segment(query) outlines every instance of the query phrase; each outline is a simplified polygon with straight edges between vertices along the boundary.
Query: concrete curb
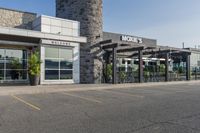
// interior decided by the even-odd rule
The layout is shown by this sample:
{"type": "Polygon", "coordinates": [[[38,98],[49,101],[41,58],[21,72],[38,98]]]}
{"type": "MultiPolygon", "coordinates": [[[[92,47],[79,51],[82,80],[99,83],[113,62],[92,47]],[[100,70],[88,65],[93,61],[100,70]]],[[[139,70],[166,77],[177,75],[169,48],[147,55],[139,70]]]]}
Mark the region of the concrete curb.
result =
{"type": "Polygon", "coordinates": [[[29,94],[48,93],[65,92],[82,91],[97,90],[116,89],[136,88],[144,87],[161,86],[175,85],[194,84],[199,84],[200,86],[200,81],[180,81],[176,82],[160,82],[154,83],[132,84],[119,84],[115,85],[107,84],[80,84],[62,85],[43,85],[34,87],[32,86],[0,86],[0,96],[12,95],[23,94],[29,94]]]}

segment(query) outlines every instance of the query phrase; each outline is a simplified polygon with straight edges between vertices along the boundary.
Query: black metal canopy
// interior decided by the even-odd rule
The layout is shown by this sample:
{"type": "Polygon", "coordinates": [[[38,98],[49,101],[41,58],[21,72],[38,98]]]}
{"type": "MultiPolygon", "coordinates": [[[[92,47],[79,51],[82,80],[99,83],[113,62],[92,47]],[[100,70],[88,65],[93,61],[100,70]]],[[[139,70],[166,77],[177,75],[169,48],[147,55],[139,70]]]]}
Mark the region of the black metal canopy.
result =
{"type": "MultiPolygon", "coordinates": [[[[143,82],[143,56],[146,55],[150,55],[150,57],[155,55],[159,58],[164,58],[165,60],[165,71],[166,75],[165,77],[165,81],[168,81],[169,79],[168,72],[169,74],[169,64],[168,60],[172,57],[172,55],[175,57],[184,57],[187,65],[187,71],[186,75],[187,75],[186,79],[189,80],[190,70],[190,65],[189,67],[190,61],[189,54],[190,56],[191,52],[192,51],[185,49],[170,47],[162,46],[148,47],[148,45],[142,44],[135,44],[114,42],[112,39],[108,39],[110,40],[105,40],[98,43],[92,46],[93,48],[98,47],[101,49],[98,51],[105,51],[105,53],[111,53],[109,54],[110,58],[112,55],[112,83],[115,84],[117,83],[116,79],[116,75],[117,69],[116,71],[117,65],[117,55],[121,55],[122,53],[124,58],[125,57],[132,58],[136,56],[139,60],[139,66],[138,79],[140,83],[143,82]],[[127,54],[123,54],[124,53],[125,53],[127,54]]],[[[109,57],[106,57],[106,59],[109,59],[109,57]]]]}

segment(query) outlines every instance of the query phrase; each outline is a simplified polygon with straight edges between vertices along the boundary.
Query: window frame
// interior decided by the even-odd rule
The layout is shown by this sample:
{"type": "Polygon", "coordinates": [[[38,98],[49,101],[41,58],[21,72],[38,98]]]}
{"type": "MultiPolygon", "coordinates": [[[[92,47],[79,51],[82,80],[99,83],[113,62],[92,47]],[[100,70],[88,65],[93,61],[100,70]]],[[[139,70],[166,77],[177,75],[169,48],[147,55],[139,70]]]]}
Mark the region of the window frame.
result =
{"type": "Polygon", "coordinates": [[[45,49],[44,52],[45,50],[44,59],[44,80],[47,81],[66,81],[73,80],[74,76],[73,78],[74,66],[74,51],[73,47],[63,47],[49,46],[45,46],[44,49],[45,49]],[[60,51],[64,49],[69,50],[71,50],[72,58],[71,60],[64,60],[66,61],[70,61],[72,64],[72,69],[61,69],[61,59],[64,59],[62,58],[61,57],[61,53],[60,51]],[[57,48],[58,50],[58,58],[50,58],[46,57],[46,48],[57,48]],[[46,59],[54,60],[58,60],[58,69],[46,68],[46,59]],[[46,71],[49,71],[47,70],[52,71],[50,70],[58,71],[58,79],[47,79],[46,76],[46,71]],[[72,73],[72,78],[70,79],[61,79],[61,71],[71,71],[72,73]]]}

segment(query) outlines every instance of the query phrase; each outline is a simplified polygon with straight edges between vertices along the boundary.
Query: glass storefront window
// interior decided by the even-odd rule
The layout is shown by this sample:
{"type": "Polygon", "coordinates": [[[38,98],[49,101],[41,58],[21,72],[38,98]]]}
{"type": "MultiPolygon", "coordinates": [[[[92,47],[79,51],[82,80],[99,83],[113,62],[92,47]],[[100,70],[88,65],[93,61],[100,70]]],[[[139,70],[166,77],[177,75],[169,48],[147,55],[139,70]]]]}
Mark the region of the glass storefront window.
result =
{"type": "Polygon", "coordinates": [[[16,70],[12,69],[14,70],[6,70],[6,80],[26,80],[27,78],[27,71],[25,70],[16,70]]]}
{"type": "Polygon", "coordinates": [[[4,70],[0,70],[0,80],[4,80],[4,70]]]}
{"type": "Polygon", "coordinates": [[[45,50],[45,58],[59,58],[59,49],[57,48],[46,47],[45,50]]]}
{"type": "Polygon", "coordinates": [[[73,75],[72,70],[61,70],[60,73],[60,79],[73,79],[73,75]]]}
{"type": "Polygon", "coordinates": [[[5,61],[4,60],[0,60],[0,69],[4,70],[2,69],[4,69],[4,65],[5,61]]]}
{"type": "Polygon", "coordinates": [[[0,49],[0,60],[3,60],[5,55],[5,52],[4,54],[5,50],[4,49],[0,49]]]}
{"type": "Polygon", "coordinates": [[[70,49],[60,49],[60,58],[64,60],[67,60],[72,61],[73,59],[73,53],[71,52],[74,52],[70,49]]]}
{"type": "Polygon", "coordinates": [[[46,47],[45,50],[45,80],[66,80],[73,79],[73,50],[71,49],[64,48],[60,48],[46,47]]]}
{"type": "Polygon", "coordinates": [[[26,69],[27,67],[27,60],[22,60],[14,59],[12,60],[6,60],[6,69],[26,69]]]}
{"type": "Polygon", "coordinates": [[[59,78],[59,71],[57,70],[46,70],[45,73],[45,79],[48,80],[58,80],[59,78]]]}
{"type": "Polygon", "coordinates": [[[26,50],[8,49],[0,49],[0,80],[27,80],[27,52],[26,50]]]}
{"type": "Polygon", "coordinates": [[[73,63],[74,62],[70,61],[61,60],[60,63],[60,68],[63,69],[72,69],[73,67],[73,63]]]}
{"type": "Polygon", "coordinates": [[[23,59],[27,59],[27,52],[23,50],[16,50],[12,49],[11,51],[11,49],[7,49],[5,52],[5,55],[6,59],[11,59],[9,60],[15,59],[19,59],[19,60],[23,59]]]}
{"type": "Polygon", "coordinates": [[[59,60],[57,59],[46,59],[45,62],[45,69],[59,69],[59,60]]]}

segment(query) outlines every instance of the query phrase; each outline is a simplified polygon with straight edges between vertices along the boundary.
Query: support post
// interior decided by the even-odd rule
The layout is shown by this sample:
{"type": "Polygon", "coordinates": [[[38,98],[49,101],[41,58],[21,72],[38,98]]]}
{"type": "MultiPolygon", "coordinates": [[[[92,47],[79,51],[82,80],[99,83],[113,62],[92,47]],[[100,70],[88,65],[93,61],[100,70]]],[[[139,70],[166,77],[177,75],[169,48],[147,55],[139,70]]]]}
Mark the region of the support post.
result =
{"type": "Polygon", "coordinates": [[[197,67],[195,67],[195,80],[197,80],[197,67]]]}
{"type": "Polygon", "coordinates": [[[190,56],[189,53],[186,57],[186,80],[188,80],[189,82],[190,78],[190,56]]]}
{"type": "Polygon", "coordinates": [[[112,50],[112,63],[113,61],[112,68],[112,84],[116,84],[117,82],[117,60],[116,62],[117,58],[117,50],[118,49],[114,48],[112,50]]]}
{"type": "Polygon", "coordinates": [[[108,64],[110,64],[110,54],[111,53],[107,52],[104,59],[105,59],[105,63],[104,72],[105,82],[108,83],[109,83],[108,78],[109,80],[107,73],[108,73],[107,69],[108,71],[108,64]]]}
{"type": "Polygon", "coordinates": [[[169,80],[169,53],[166,53],[165,58],[165,81],[168,82],[169,80]]]}
{"type": "Polygon", "coordinates": [[[143,51],[141,50],[139,50],[138,53],[139,64],[139,68],[138,75],[139,83],[142,83],[143,81],[143,58],[142,60],[143,55],[143,51]]]}

